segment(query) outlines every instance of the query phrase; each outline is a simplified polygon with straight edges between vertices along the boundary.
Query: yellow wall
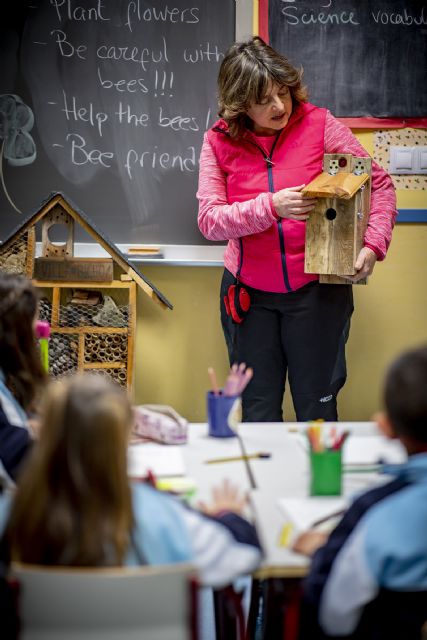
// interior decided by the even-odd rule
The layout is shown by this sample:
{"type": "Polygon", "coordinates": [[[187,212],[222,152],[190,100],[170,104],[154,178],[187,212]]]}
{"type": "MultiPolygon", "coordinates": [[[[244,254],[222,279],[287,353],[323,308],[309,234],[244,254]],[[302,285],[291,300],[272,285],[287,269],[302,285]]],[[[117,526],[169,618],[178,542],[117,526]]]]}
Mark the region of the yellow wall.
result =
{"type": "MultiPolygon", "coordinates": [[[[138,325],[136,349],[135,403],[168,403],[191,421],[205,421],[205,393],[208,387],[207,366],[215,366],[220,382],[224,380],[227,370],[227,356],[219,321],[219,285],[223,269],[204,267],[172,267],[152,265],[141,268],[143,272],[174,304],[174,311],[164,311],[140,292],[138,304],[138,325]]],[[[377,264],[368,286],[354,286],[355,308],[347,351],[348,381],[339,398],[340,420],[367,420],[379,406],[381,381],[385,367],[395,355],[404,348],[427,341],[427,224],[398,224],[395,228],[392,242],[386,261],[377,264]]],[[[427,208],[426,191],[398,191],[398,205],[402,208],[427,208]]],[[[357,136],[368,151],[372,153],[372,132],[359,132],[357,136]]],[[[295,419],[287,395],[285,401],[285,419],[295,419]]]]}

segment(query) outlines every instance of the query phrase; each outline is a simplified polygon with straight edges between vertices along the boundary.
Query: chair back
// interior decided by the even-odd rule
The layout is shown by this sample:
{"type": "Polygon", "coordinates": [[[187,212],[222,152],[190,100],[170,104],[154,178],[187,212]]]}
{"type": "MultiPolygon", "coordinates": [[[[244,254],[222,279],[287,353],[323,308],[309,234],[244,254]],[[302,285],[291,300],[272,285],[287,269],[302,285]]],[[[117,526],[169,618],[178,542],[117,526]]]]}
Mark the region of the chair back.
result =
{"type": "Polygon", "coordinates": [[[90,568],[62,568],[12,564],[11,578],[18,582],[18,611],[20,626],[20,640],[194,640],[197,635],[196,606],[194,568],[186,564],[154,567],[94,569],[90,568]]]}

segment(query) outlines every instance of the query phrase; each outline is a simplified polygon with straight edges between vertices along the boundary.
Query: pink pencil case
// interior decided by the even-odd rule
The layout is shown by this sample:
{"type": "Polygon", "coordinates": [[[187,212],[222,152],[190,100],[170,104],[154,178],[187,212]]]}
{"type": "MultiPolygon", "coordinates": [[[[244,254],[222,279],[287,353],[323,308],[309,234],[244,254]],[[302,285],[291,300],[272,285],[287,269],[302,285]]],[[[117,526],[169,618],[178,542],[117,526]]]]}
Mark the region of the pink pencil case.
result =
{"type": "Polygon", "coordinates": [[[135,421],[132,433],[138,440],[143,439],[147,439],[167,444],[182,444],[187,442],[188,421],[177,413],[172,407],[165,405],[146,404],[144,405],[134,406],[134,411],[135,421]]]}

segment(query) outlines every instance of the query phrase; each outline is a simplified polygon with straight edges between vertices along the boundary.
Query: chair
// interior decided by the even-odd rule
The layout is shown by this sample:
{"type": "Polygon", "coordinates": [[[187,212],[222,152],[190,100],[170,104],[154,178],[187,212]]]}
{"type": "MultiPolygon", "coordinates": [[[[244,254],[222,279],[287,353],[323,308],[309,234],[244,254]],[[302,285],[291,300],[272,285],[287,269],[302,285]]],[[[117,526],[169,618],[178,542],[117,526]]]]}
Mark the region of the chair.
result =
{"type": "Polygon", "coordinates": [[[154,567],[150,566],[138,568],[110,568],[106,569],[50,567],[12,564],[11,580],[17,582],[18,590],[17,606],[20,625],[19,640],[196,640],[197,633],[196,583],[194,577],[194,568],[187,564],[154,567]]]}

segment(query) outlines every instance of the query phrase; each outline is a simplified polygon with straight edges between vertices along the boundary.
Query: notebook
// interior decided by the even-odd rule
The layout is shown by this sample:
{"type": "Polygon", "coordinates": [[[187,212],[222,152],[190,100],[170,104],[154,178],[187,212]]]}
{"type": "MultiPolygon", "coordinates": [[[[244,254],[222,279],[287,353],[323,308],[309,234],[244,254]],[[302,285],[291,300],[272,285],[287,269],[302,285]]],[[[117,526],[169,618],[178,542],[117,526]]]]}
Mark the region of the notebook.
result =
{"type": "Polygon", "coordinates": [[[137,478],[146,477],[148,472],[151,471],[155,477],[164,477],[185,476],[185,466],[181,446],[168,445],[149,442],[131,445],[128,450],[128,476],[137,478]]]}
{"type": "Polygon", "coordinates": [[[404,462],[407,458],[406,452],[402,444],[397,440],[390,440],[380,436],[350,436],[346,442],[343,449],[343,461],[345,465],[353,465],[376,464],[380,460],[386,463],[392,464],[404,462]]]}

